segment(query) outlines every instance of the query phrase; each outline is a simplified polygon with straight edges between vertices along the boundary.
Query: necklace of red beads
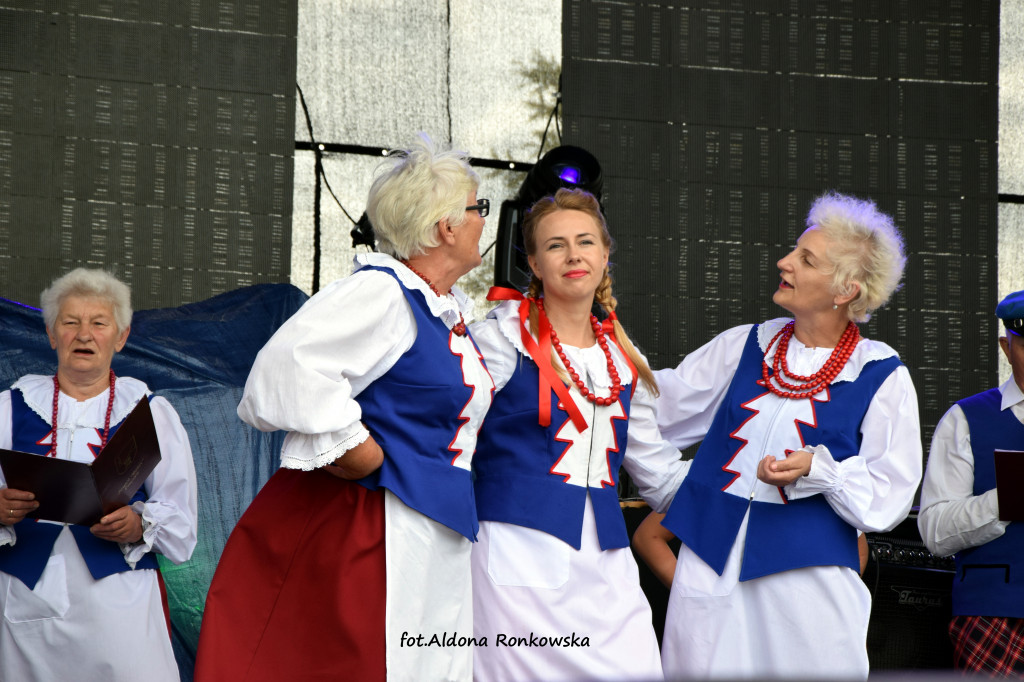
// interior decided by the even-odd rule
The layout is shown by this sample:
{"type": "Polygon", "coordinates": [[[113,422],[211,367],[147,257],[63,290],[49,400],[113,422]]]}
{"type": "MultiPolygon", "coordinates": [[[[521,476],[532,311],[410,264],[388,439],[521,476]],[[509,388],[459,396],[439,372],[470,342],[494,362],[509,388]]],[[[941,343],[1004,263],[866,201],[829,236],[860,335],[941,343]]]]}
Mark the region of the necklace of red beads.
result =
{"type": "MultiPolygon", "coordinates": [[[[57,445],[58,415],[58,408],[60,389],[59,380],[56,374],[53,377],[54,390],[52,408],[51,448],[46,455],[48,457],[56,457],[57,445]]],[[[101,437],[100,450],[104,447],[108,439],[111,417],[115,394],[115,375],[112,369],[109,372],[109,394],[105,417],[104,427],[101,437]]]]}
{"type": "MultiPolygon", "coordinates": [[[[589,390],[578,374],[572,367],[569,359],[563,350],[556,333],[552,327],[550,333],[551,342],[556,352],[579,391],[590,402],[604,406],[610,405],[616,401],[623,388],[620,378],[611,355],[607,338],[603,326],[592,313],[590,322],[598,343],[605,356],[609,375],[613,383],[609,397],[599,397],[589,390]]],[[[543,299],[532,299],[537,306],[540,315],[545,316],[543,299]]]]}
{"type": "MultiPolygon", "coordinates": [[[[436,287],[428,278],[411,266],[409,262],[405,260],[401,260],[402,264],[404,265],[412,272],[425,282],[434,294],[441,298],[442,296],[436,287]]],[[[466,326],[461,311],[459,314],[459,322],[452,327],[452,331],[459,336],[464,336],[466,333],[466,326]]],[[[447,291],[450,295],[451,290],[447,291]]]]}
{"type": "Polygon", "coordinates": [[[765,386],[773,393],[783,398],[794,399],[808,398],[822,392],[838,375],[845,366],[860,339],[859,329],[853,322],[849,322],[840,339],[827,361],[818,371],[808,376],[793,374],[789,370],[786,358],[789,343],[793,334],[794,322],[790,321],[779,331],[768,345],[762,364],[762,376],[765,386]],[[778,341],[771,363],[772,375],[769,374],[768,354],[778,341]]]}

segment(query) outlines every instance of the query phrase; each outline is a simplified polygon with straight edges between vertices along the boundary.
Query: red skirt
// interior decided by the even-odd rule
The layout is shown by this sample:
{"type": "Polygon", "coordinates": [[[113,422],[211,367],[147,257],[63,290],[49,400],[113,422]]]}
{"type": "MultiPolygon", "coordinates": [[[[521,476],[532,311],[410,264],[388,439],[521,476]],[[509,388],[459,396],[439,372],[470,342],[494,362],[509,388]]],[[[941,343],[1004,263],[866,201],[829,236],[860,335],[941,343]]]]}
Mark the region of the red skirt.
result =
{"type": "Polygon", "coordinates": [[[319,470],[307,472],[282,468],[271,478],[250,505],[231,534],[217,568],[206,601],[194,675],[197,682],[345,679],[386,679],[385,653],[385,608],[386,592],[384,490],[372,491],[319,470]]]}

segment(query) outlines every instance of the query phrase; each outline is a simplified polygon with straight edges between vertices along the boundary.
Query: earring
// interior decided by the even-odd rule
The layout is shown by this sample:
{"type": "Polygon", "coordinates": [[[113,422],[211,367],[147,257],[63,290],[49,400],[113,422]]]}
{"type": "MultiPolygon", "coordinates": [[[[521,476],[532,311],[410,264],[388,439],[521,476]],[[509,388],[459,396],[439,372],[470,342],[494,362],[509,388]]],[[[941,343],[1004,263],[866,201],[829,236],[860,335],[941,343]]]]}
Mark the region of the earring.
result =
{"type": "Polygon", "coordinates": [[[838,305],[837,304],[833,304],[832,308],[833,310],[837,310],[838,309],[838,305]]]}

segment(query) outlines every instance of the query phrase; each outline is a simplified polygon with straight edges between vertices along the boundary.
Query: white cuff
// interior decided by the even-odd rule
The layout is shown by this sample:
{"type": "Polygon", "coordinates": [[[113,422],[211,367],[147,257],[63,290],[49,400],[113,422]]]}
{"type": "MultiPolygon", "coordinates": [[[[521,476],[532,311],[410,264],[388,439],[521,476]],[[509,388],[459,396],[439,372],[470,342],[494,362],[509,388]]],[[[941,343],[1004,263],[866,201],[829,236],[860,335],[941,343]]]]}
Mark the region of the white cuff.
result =
{"type": "Polygon", "coordinates": [[[119,543],[121,549],[126,561],[132,569],[135,569],[137,562],[142,559],[144,555],[152,550],[156,532],[154,521],[144,502],[137,501],[131,505],[131,509],[140,515],[141,519],[143,535],[140,541],[132,543],[119,543]]]}
{"type": "Polygon", "coordinates": [[[842,489],[844,482],[844,478],[838,463],[834,460],[827,446],[822,445],[806,446],[803,449],[812,453],[811,466],[807,475],[799,478],[784,488],[788,499],[802,499],[816,494],[835,492],[842,489]]]}
{"type": "Polygon", "coordinates": [[[348,451],[367,440],[370,435],[368,430],[360,424],[358,430],[354,433],[335,444],[325,451],[320,453],[309,459],[298,458],[282,454],[281,467],[285,468],[311,471],[332,463],[348,451]]]}
{"type": "Polygon", "coordinates": [[[16,532],[13,526],[2,525],[0,528],[0,546],[12,546],[16,544],[16,532]]]}

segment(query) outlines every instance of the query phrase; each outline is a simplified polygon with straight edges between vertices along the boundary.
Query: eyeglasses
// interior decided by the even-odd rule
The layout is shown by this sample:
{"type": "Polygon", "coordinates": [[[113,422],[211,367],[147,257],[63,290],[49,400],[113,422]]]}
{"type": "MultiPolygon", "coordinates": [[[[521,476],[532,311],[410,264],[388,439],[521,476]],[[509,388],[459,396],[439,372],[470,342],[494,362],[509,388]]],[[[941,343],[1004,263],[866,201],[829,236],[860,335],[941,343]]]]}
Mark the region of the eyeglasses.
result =
{"type": "Polygon", "coordinates": [[[477,204],[466,207],[466,211],[471,211],[475,210],[478,211],[481,218],[486,218],[489,213],[490,202],[489,199],[483,198],[485,199],[479,199],[477,204]]]}

